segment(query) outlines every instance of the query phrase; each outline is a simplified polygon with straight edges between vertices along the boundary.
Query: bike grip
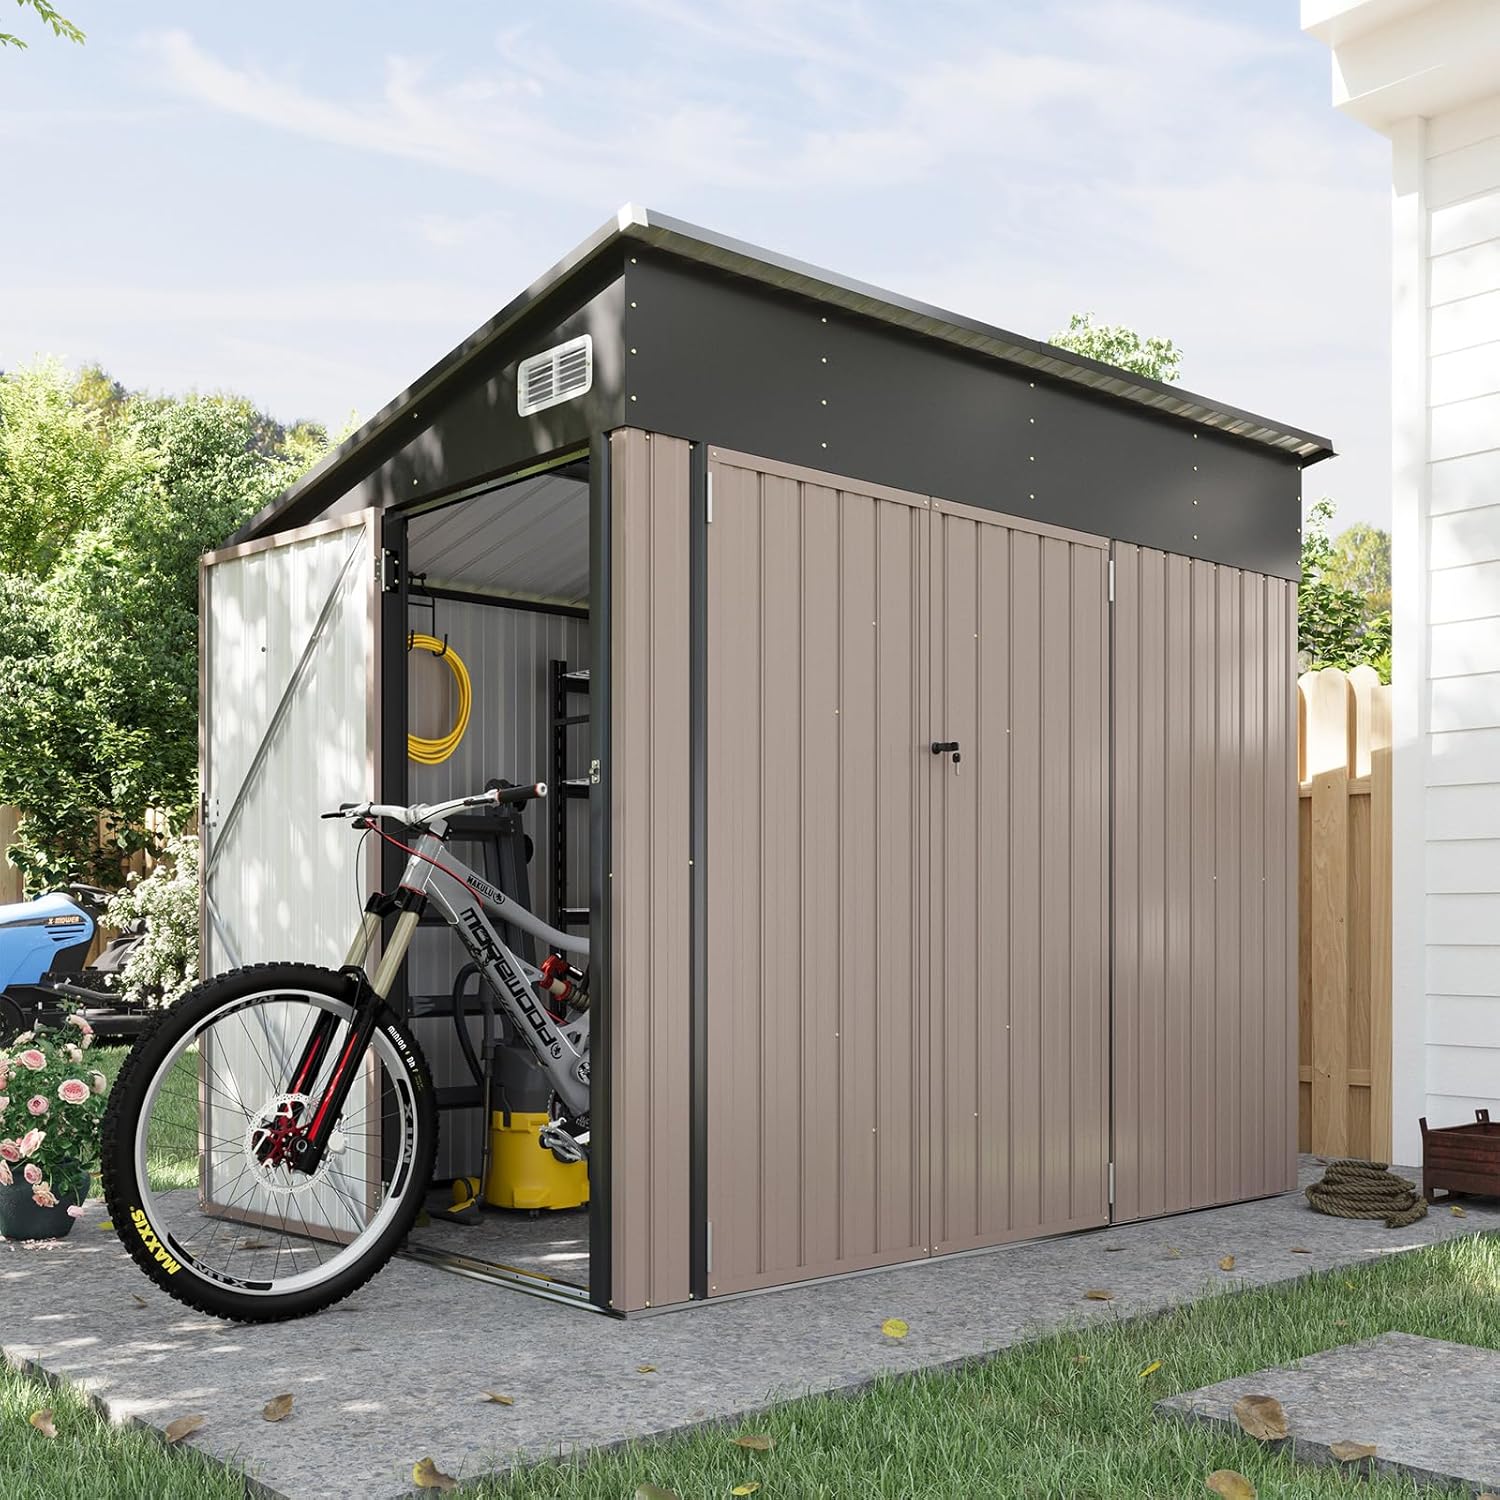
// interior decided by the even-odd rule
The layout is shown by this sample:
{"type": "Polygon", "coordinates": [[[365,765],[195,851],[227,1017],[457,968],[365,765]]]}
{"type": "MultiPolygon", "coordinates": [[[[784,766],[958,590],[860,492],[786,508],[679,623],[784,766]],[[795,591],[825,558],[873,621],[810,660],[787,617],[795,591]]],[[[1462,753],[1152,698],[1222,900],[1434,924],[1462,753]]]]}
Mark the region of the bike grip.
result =
{"type": "Polygon", "coordinates": [[[341,804],[336,811],[325,812],[320,814],[320,818],[325,820],[345,817],[362,804],[356,803],[341,804]]]}
{"type": "Polygon", "coordinates": [[[548,793],[547,783],[542,782],[529,786],[495,789],[493,795],[496,803],[502,805],[522,804],[536,798],[545,798],[548,793]]]}

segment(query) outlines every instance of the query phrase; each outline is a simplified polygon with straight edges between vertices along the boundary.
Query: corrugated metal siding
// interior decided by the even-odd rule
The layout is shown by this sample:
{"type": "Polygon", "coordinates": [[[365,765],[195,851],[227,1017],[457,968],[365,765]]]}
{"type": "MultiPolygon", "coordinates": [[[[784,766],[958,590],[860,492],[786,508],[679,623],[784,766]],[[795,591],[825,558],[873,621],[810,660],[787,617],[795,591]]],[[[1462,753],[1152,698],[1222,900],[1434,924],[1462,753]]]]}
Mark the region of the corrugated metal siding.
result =
{"type": "Polygon", "coordinates": [[[207,605],[204,695],[205,860],[217,858],[207,889],[230,941],[209,921],[204,971],[217,973],[232,964],[288,959],[339,965],[358,922],[355,862],[360,839],[344,823],[319,821],[320,812],[375,791],[375,606],[372,582],[374,512],[364,512],[349,525],[254,550],[237,549],[205,564],[207,605]],[[301,682],[233,827],[219,835],[279,702],[334,588],[340,595],[301,682]]]}
{"type": "Polygon", "coordinates": [[[1282,580],[1117,543],[1113,631],[1114,837],[1113,841],[1115,1218],[1130,1220],[1287,1190],[1295,1184],[1297,1053],[1295,586],[1282,580]]]}
{"type": "Polygon", "coordinates": [[[624,429],[612,435],[611,665],[612,669],[611,778],[612,1001],[611,1114],[612,1305],[621,1311],[688,1301],[690,1288],[689,803],[691,784],[689,717],[689,444],[680,440],[624,429]]]}
{"type": "Polygon", "coordinates": [[[799,482],[769,464],[764,474],[710,450],[715,516],[709,531],[708,714],[708,860],[709,1211],[714,1233],[710,1291],[718,1294],[911,1258],[924,1253],[926,1181],[921,916],[925,764],[913,751],[925,728],[925,502],[920,498],[799,482]]]}
{"type": "Polygon", "coordinates": [[[974,509],[934,502],[932,557],[932,738],[960,742],[962,762],[927,756],[931,793],[932,1247],[940,1253],[1101,1224],[1107,1217],[1107,744],[1106,551],[1102,540],[1031,534],[974,509]]]}
{"type": "MultiPolygon", "coordinates": [[[[501,777],[517,783],[551,779],[549,732],[549,661],[559,657],[580,668],[589,665],[589,623],[574,617],[437,599],[434,616],[423,606],[410,609],[411,628],[447,637],[469,670],[474,698],[469,729],[452,756],[439,766],[408,763],[409,793],[412,801],[435,801],[481,789],[489,779],[501,777]]],[[[430,652],[420,651],[408,655],[409,728],[427,736],[442,735],[453,723],[455,689],[450,669],[430,652]]],[[[411,994],[447,994],[466,956],[456,937],[445,929],[423,928],[416,935],[408,961],[407,982],[411,994]]],[[[445,1115],[435,1176],[442,1178],[478,1172],[482,1139],[480,1110],[464,1110],[445,1115]]],[[[549,810],[546,804],[530,804],[522,818],[535,850],[528,871],[532,909],[550,920],[551,854],[549,810]]],[[[450,1020],[418,1020],[417,1033],[439,1086],[471,1080],[450,1020]]],[[[569,809],[569,903],[588,905],[588,819],[582,803],[569,809]]],[[[571,731],[572,773],[582,774],[587,764],[586,725],[571,731]]],[[[419,571],[429,562],[414,545],[411,566],[419,571]]],[[[458,846],[459,855],[479,861],[479,851],[458,846]]],[[[572,707],[579,712],[588,700],[575,697],[572,707]]],[[[475,1017],[470,1028],[477,1039],[481,1025],[475,1017]]]]}

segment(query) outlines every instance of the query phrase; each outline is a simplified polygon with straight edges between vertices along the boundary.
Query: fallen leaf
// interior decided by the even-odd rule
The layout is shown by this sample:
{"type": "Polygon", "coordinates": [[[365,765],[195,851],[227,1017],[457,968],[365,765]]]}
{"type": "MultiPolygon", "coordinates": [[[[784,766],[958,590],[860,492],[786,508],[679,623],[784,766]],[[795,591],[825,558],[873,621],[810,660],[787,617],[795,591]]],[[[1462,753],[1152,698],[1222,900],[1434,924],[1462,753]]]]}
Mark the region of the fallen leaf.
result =
{"type": "Polygon", "coordinates": [[[1335,1326],[1343,1328],[1350,1327],[1349,1320],[1343,1319],[1335,1320],[1335,1326]]]}
{"type": "Polygon", "coordinates": [[[1112,1291],[1104,1289],[1090,1289],[1083,1294],[1084,1300],[1099,1301],[1113,1301],[1115,1295],[1112,1291]]]}
{"type": "Polygon", "coordinates": [[[638,1373],[646,1374],[655,1373],[657,1369],[654,1365],[648,1364],[639,1364],[637,1368],[638,1373]]]}
{"type": "Polygon", "coordinates": [[[1144,1379],[1159,1370],[1162,1366],[1162,1360],[1154,1360],[1139,1372],[1138,1378],[1144,1379]]]}
{"type": "Polygon", "coordinates": [[[458,1488],[458,1480],[438,1469],[432,1457],[426,1457],[415,1463],[412,1473],[414,1483],[421,1489],[452,1490],[458,1488]]]}
{"type": "Polygon", "coordinates": [[[144,1308],[148,1306],[147,1300],[143,1297],[135,1293],[131,1293],[132,1300],[137,1307],[144,1308]]]}
{"type": "Polygon", "coordinates": [[[1236,1401],[1232,1408],[1234,1417],[1242,1430],[1249,1435],[1262,1441],[1284,1439],[1288,1432],[1287,1419],[1280,1402],[1274,1397],[1267,1395],[1247,1394],[1236,1401]]]}
{"type": "Polygon", "coordinates": [[[97,1222],[96,1226],[99,1230],[106,1231],[112,1231],[114,1227],[112,1221],[108,1219],[104,1219],[97,1222]]]}
{"type": "Polygon", "coordinates": [[[1178,1259],[1182,1257],[1182,1252],[1180,1248],[1168,1246],[1166,1252],[1167,1259],[1178,1259]]]}
{"type": "Polygon", "coordinates": [[[1228,1500],[1256,1500],[1257,1490],[1251,1481],[1237,1471],[1231,1470],[1217,1470],[1206,1477],[1206,1489],[1228,1500]]]}
{"type": "Polygon", "coordinates": [[[1079,1353],[1074,1356],[1074,1363],[1078,1365],[1087,1364],[1090,1360],[1091,1356],[1086,1353],[1079,1353]]]}
{"type": "Polygon", "coordinates": [[[1342,1283],[1346,1289],[1354,1290],[1356,1284],[1351,1280],[1346,1280],[1342,1283]]]}
{"type": "Polygon", "coordinates": [[[906,1337],[909,1331],[909,1324],[903,1319],[893,1317],[885,1319],[881,1325],[881,1331],[885,1336],[898,1339],[906,1337]]]}
{"type": "Polygon", "coordinates": [[[1236,1260],[1234,1255],[1230,1254],[1223,1257],[1219,1262],[1219,1267],[1222,1271],[1229,1272],[1235,1270],[1236,1260]]]}
{"type": "Polygon", "coordinates": [[[1334,1442],[1329,1445],[1329,1452],[1340,1462],[1353,1462],[1375,1456],[1377,1450],[1376,1445],[1347,1440],[1334,1442]]]}
{"type": "Polygon", "coordinates": [[[294,1402],[294,1396],[290,1393],[285,1393],[272,1398],[264,1407],[262,1413],[264,1419],[269,1422],[278,1422],[284,1419],[291,1413],[294,1402]]]}
{"type": "Polygon", "coordinates": [[[733,1437],[729,1441],[743,1448],[759,1452],[769,1452],[774,1446],[774,1439],[768,1435],[760,1434],[752,1434],[733,1437]]]}
{"type": "Polygon", "coordinates": [[[178,1418],[167,1424],[164,1430],[165,1442],[169,1445],[177,1443],[204,1426],[206,1419],[201,1413],[178,1418]]]}
{"type": "Polygon", "coordinates": [[[508,1395],[487,1390],[483,1393],[486,1403],[508,1406],[514,1405],[514,1398],[508,1395]]]}
{"type": "Polygon", "coordinates": [[[747,1496],[752,1494],[759,1490],[760,1486],[759,1482],[752,1481],[735,1486],[731,1489],[731,1494],[735,1496],[747,1496]]]}
{"type": "Polygon", "coordinates": [[[269,1248],[269,1242],[262,1240],[255,1239],[242,1242],[238,1247],[242,1251],[249,1251],[269,1248]]]}
{"type": "Polygon", "coordinates": [[[50,1439],[55,1439],[57,1435],[54,1419],[54,1414],[52,1408],[47,1408],[32,1413],[29,1419],[30,1424],[44,1436],[50,1439]]]}
{"type": "Polygon", "coordinates": [[[1104,1247],[1105,1253],[1117,1253],[1125,1251],[1128,1247],[1121,1245],[1112,1245],[1104,1247]]]}
{"type": "Polygon", "coordinates": [[[1290,1253],[1296,1254],[1309,1255],[1314,1252],[1308,1247],[1297,1246],[1291,1247],[1290,1253]]]}
{"type": "Polygon", "coordinates": [[[1466,1217],[1466,1211],[1464,1207],[1457,1205],[1450,1206],[1450,1214],[1455,1217],[1466,1217]]]}
{"type": "Polygon", "coordinates": [[[662,1488],[650,1483],[643,1483],[637,1486],[633,1500],[680,1500],[676,1492],[662,1488]]]}

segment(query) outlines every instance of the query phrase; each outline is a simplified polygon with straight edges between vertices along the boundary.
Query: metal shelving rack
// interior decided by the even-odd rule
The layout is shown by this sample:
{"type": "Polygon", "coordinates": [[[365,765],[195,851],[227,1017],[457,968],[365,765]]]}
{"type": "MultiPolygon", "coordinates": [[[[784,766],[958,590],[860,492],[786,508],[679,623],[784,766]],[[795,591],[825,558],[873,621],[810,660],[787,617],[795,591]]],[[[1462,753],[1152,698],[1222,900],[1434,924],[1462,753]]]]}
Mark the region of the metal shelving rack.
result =
{"type": "Polygon", "coordinates": [[[568,731],[591,720],[589,712],[571,712],[573,699],[590,694],[590,674],[588,668],[570,669],[566,660],[555,659],[550,662],[550,715],[551,783],[554,794],[549,800],[551,843],[552,925],[562,930],[589,924],[589,908],[568,906],[568,808],[576,801],[587,799],[590,789],[588,776],[569,775],[568,731]]]}

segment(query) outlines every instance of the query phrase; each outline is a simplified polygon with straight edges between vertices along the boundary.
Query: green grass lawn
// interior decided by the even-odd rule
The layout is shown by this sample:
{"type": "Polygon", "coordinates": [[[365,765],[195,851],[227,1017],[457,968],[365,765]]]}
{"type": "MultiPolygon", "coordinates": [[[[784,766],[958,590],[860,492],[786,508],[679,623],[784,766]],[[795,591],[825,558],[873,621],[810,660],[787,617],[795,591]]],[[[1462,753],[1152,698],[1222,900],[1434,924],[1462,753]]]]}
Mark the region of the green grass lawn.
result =
{"type": "MultiPolygon", "coordinates": [[[[174,1064],[173,1075],[159,1097],[151,1124],[148,1172],[151,1187],[161,1190],[197,1187],[199,1180],[198,1139],[199,1123],[196,1051],[182,1055],[174,1064]]],[[[90,1052],[91,1063],[108,1077],[112,1085],[129,1051],[127,1047],[97,1047],[90,1052]]]]}
{"type": "MultiPolygon", "coordinates": [[[[1050,1496],[1102,1500],[1204,1496],[1203,1478],[1216,1468],[1235,1468],[1255,1481],[1263,1498],[1381,1500],[1427,1493],[1417,1487],[1300,1465],[1251,1441],[1157,1419],[1150,1408],[1158,1398],[1392,1329],[1500,1348],[1500,1236],[1481,1236],[1404,1254],[1357,1270],[1322,1274],[1291,1286],[1212,1295],[1180,1311],[1131,1323],[1095,1323],[1086,1331],[1055,1336],[954,1373],[888,1378],[855,1398],[803,1398],[747,1423],[464,1486],[468,1500],[630,1500],[638,1484],[652,1483],[687,1500],[730,1495],[735,1486],[757,1482],[756,1500],[842,1500],[1050,1496]],[[776,1443],[769,1453],[746,1452],[727,1441],[732,1433],[764,1433],[776,1443]]],[[[166,1453],[148,1436],[106,1427],[83,1402],[10,1370],[0,1372],[0,1492],[7,1500],[217,1497],[244,1493],[230,1478],[185,1451],[166,1453]],[[49,1441],[27,1426],[29,1413],[45,1404],[56,1410],[59,1437],[49,1441]]],[[[778,1369],[774,1334],[767,1334],[767,1376],[795,1374],[778,1369]]],[[[413,1461],[430,1451],[418,1431],[407,1436],[413,1461]]],[[[1382,1435],[1350,1431],[1348,1438],[1378,1442],[1382,1435]]]]}

